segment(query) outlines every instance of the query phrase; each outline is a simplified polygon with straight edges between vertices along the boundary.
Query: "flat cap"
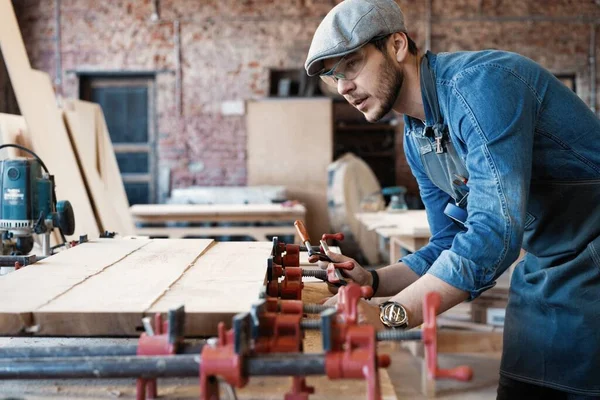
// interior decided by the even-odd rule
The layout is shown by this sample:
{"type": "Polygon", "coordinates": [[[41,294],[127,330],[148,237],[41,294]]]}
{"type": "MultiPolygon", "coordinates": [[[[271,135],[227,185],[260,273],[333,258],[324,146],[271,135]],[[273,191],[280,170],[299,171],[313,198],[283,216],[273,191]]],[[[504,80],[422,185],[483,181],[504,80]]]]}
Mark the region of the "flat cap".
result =
{"type": "Polygon", "coordinates": [[[375,38],[385,36],[397,32],[406,32],[403,13],[397,3],[393,0],[345,0],[333,8],[325,17],[318,27],[314,35],[305,64],[305,68],[309,76],[313,76],[323,71],[324,67],[323,60],[341,56],[354,52],[375,38]]]}

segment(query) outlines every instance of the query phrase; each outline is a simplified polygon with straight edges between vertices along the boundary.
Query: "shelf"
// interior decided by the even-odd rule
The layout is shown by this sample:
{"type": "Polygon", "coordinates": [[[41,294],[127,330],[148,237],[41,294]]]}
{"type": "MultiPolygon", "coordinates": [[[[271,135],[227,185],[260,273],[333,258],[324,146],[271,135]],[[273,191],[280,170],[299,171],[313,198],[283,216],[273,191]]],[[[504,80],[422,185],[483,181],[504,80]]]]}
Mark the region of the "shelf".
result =
{"type": "Polygon", "coordinates": [[[382,130],[391,131],[395,130],[395,126],[388,124],[377,124],[351,125],[337,124],[334,128],[335,130],[348,131],[365,131],[382,130]]]}

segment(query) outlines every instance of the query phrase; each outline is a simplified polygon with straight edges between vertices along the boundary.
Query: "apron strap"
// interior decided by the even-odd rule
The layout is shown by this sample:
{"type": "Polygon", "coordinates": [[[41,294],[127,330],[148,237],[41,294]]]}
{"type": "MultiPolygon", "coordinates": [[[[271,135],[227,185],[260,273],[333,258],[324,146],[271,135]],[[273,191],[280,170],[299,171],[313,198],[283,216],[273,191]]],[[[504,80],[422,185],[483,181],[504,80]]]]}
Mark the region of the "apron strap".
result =
{"type": "Polygon", "coordinates": [[[429,50],[427,52],[421,61],[421,70],[420,81],[422,90],[424,93],[425,99],[433,116],[434,122],[434,126],[425,126],[425,136],[435,137],[435,150],[438,155],[444,153],[443,140],[448,128],[444,122],[440,109],[436,88],[435,76],[430,67],[429,58],[432,54],[429,50]]]}

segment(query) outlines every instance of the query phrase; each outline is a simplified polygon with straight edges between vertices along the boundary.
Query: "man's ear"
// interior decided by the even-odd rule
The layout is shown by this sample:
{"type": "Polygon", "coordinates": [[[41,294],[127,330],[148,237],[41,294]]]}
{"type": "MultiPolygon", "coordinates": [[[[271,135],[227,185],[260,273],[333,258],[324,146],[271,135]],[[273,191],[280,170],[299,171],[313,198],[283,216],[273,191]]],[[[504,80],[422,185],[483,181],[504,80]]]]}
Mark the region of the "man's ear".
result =
{"type": "Polygon", "coordinates": [[[391,43],[393,47],[393,51],[394,57],[399,63],[405,62],[409,52],[408,47],[408,40],[406,34],[402,32],[397,32],[392,34],[392,38],[391,43]]]}

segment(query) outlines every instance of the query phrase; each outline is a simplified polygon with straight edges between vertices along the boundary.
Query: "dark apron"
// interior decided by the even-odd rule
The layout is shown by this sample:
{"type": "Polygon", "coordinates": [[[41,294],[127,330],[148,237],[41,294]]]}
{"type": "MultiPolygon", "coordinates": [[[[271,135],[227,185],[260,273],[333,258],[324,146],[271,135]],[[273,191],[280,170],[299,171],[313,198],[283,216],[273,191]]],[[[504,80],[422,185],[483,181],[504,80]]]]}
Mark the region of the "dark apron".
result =
{"type": "Polygon", "coordinates": [[[468,188],[467,184],[469,176],[463,161],[457,153],[450,138],[449,130],[442,117],[437,96],[434,72],[431,71],[428,58],[431,53],[427,52],[421,62],[421,86],[435,122],[433,126],[426,126],[422,135],[413,136],[417,142],[422,162],[429,179],[438,187],[454,199],[454,204],[449,203],[444,212],[447,216],[463,227],[467,217],[466,206],[467,208],[468,188]]]}

